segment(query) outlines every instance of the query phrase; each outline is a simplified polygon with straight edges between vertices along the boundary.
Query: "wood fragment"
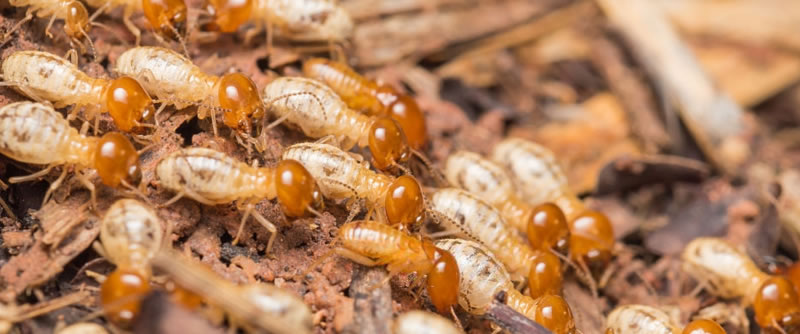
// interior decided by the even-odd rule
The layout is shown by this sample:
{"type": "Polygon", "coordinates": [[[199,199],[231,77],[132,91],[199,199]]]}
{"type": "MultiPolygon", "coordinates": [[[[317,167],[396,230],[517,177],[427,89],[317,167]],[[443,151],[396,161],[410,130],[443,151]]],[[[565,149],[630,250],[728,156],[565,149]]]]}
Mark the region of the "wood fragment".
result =
{"type": "Polygon", "coordinates": [[[691,182],[698,183],[710,175],[710,168],[705,164],[696,160],[676,156],[656,155],[632,157],[627,156],[616,159],[605,166],[599,173],[597,185],[596,194],[606,194],[631,190],[643,186],[653,184],[681,182],[691,182]]]}
{"type": "Polygon", "coordinates": [[[741,162],[734,157],[729,158],[722,153],[727,145],[748,145],[744,143],[734,143],[743,129],[743,111],[726,93],[719,90],[712,83],[686,45],[681,41],[660,9],[648,1],[630,0],[596,0],[611,22],[626,38],[638,60],[646,67],[667,98],[676,102],[681,117],[695,140],[708,159],[718,168],[727,173],[733,173],[741,162]]]}
{"type": "Polygon", "coordinates": [[[354,306],[354,317],[353,321],[349,326],[345,327],[344,333],[349,333],[353,334],[360,333],[390,334],[393,316],[392,309],[391,286],[385,280],[388,275],[383,267],[373,267],[355,266],[353,272],[351,284],[349,290],[349,295],[353,298],[354,306]]]}
{"type": "Polygon", "coordinates": [[[467,6],[476,4],[479,0],[439,0],[435,1],[419,0],[398,0],[386,1],[364,0],[350,0],[341,4],[354,20],[361,21],[381,16],[393,15],[394,14],[424,10],[433,10],[449,6],[467,6]]]}

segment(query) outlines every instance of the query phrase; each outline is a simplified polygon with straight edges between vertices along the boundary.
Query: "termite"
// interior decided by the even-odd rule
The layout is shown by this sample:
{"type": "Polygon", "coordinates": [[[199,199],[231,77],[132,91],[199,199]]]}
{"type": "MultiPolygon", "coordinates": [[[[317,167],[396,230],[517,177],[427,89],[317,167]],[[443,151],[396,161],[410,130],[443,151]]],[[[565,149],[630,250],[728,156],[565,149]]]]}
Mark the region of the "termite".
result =
{"type": "Polygon", "coordinates": [[[499,210],[508,222],[522,232],[527,232],[530,245],[537,249],[547,249],[554,248],[565,254],[569,238],[569,231],[565,216],[557,206],[547,203],[537,206],[529,204],[521,199],[517,194],[510,176],[502,167],[478,154],[466,151],[459,151],[448,156],[445,164],[444,173],[447,180],[453,185],[466,190],[489,203],[499,210]]]}
{"type": "Polygon", "coordinates": [[[756,322],[766,330],[771,331],[792,333],[800,329],[800,299],[792,283],[784,277],[778,276],[771,276],[761,271],[749,257],[720,238],[697,238],[688,244],[682,253],[683,269],[715,295],[725,298],[743,298],[744,302],[753,306],[756,322]]]}
{"type": "Polygon", "coordinates": [[[36,51],[17,51],[6,58],[2,65],[4,85],[11,86],[21,93],[37,101],[50,101],[57,109],[74,104],[76,108],[84,107],[91,118],[98,120],[97,114],[102,111],[108,112],[119,130],[128,132],[141,125],[140,121],[148,118],[154,113],[153,101],[138,81],[129,76],[124,76],[114,79],[93,78],[85,74],[74,64],[65,59],[46,52],[36,51]]]}
{"type": "Polygon", "coordinates": [[[87,35],[92,25],[99,25],[96,23],[91,22],[87,9],[80,1],[74,0],[9,0],[9,4],[15,7],[29,6],[25,17],[19,21],[5,34],[1,45],[8,41],[10,36],[25,23],[33,19],[34,15],[38,17],[45,17],[49,16],[50,20],[45,30],[46,35],[52,40],[53,36],[50,31],[56,19],[61,19],[65,21],[64,30],[70,40],[71,45],[76,44],[82,49],[84,49],[84,45],[80,42],[81,38],[85,38],[93,54],[94,50],[91,38],[87,35]]]}
{"type": "Polygon", "coordinates": [[[400,93],[391,86],[379,84],[360,75],[344,63],[334,61],[322,58],[312,58],[304,62],[303,71],[305,76],[324,82],[335,91],[350,108],[362,111],[372,115],[386,115],[392,117],[400,125],[404,132],[411,148],[421,150],[427,142],[427,130],[424,116],[414,99],[410,95],[400,93]]]}
{"type": "Polygon", "coordinates": [[[482,315],[486,313],[497,292],[506,291],[506,304],[513,309],[528,318],[535,321],[556,334],[576,333],[573,316],[568,304],[563,298],[557,295],[547,294],[534,299],[524,295],[515,289],[509,275],[492,252],[476,242],[460,239],[444,239],[436,241],[435,245],[440,248],[449,251],[454,257],[460,272],[460,278],[458,298],[459,305],[471,314],[482,315]]]}
{"type": "Polygon", "coordinates": [[[458,299],[459,289],[459,270],[453,257],[448,251],[438,248],[430,241],[426,239],[420,239],[388,225],[373,221],[355,221],[342,225],[339,229],[336,241],[341,243],[332,250],[337,254],[361,265],[370,266],[377,266],[386,265],[389,274],[388,278],[400,273],[416,273],[420,276],[427,276],[426,287],[432,303],[440,313],[447,313],[458,299]]]}
{"type": "Polygon", "coordinates": [[[364,199],[371,208],[383,208],[388,223],[394,225],[407,226],[423,222],[425,206],[420,185],[414,177],[406,175],[395,178],[372,171],[349,154],[334,146],[318,143],[299,143],[284,149],[283,159],[291,159],[300,162],[311,174],[317,181],[324,196],[330,199],[348,199],[355,198],[364,199]]]}
{"type": "Polygon", "coordinates": [[[118,57],[115,68],[117,72],[138,79],[146,90],[167,104],[172,104],[179,109],[192,105],[198,105],[198,118],[204,119],[210,112],[215,136],[218,134],[216,123],[216,111],[221,109],[224,113],[223,120],[225,125],[249,135],[251,127],[251,118],[260,118],[263,114],[264,109],[256,87],[251,79],[240,73],[231,73],[220,76],[207,74],[185,57],[171,50],[158,47],[137,47],[129,49],[118,57]]]}
{"type": "Polygon", "coordinates": [[[107,259],[118,267],[102,282],[100,290],[101,301],[107,318],[115,325],[121,328],[129,328],[140,310],[142,298],[151,291],[150,280],[152,272],[150,261],[161,249],[165,235],[165,227],[161,220],[150,207],[136,200],[130,199],[122,199],[115,202],[106,212],[100,227],[100,243],[94,247],[107,259]]]}
{"type": "Polygon", "coordinates": [[[134,12],[142,11],[153,29],[159,38],[163,35],[169,38],[176,38],[181,44],[184,50],[184,53],[188,55],[182,36],[186,34],[186,22],[188,14],[188,10],[184,0],[87,0],[88,4],[93,7],[98,8],[98,13],[111,10],[118,7],[124,7],[122,18],[123,22],[128,29],[135,37],[136,41],[135,45],[139,45],[141,37],[141,32],[133,23],[130,19],[134,12]]]}
{"type": "Polygon", "coordinates": [[[100,325],[95,323],[85,322],[79,322],[81,323],[76,323],[55,331],[56,334],[108,334],[108,331],[104,327],[100,325]]]}
{"type": "Polygon", "coordinates": [[[373,165],[380,170],[396,167],[409,159],[411,153],[404,133],[397,123],[389,117],[371,117],[352,110],[326,85],[316,80],[296,77],[281,77],[271,82],[264,88],[262,96],[264,104],[277,119],[273,125],[284,120],[294,127],[300,128],[305,135],[314,138],[333,138],[343,150],[349,151],[356,144],[360,147],[368,147],[371,153],[373,165]]]}
{"type": "Polygon", "coordinates": [[[256,203],[262,199],[277,198],[287,216],[298,217],[308,212],[316,212],[313,208],[322,205],[322,198],[314,178],[300,163],[294,160],[282,160],[274,167],[253,167],[237,160],[221,152],[205,148],[186,148],[174,152],[160,161],[156,167],[156,174],[160,185],[177,193],[174,197],[162,205],[168,205],[185,196],[204,204],[212,206],[237,201],[237,206],[244,208],[243,218],[233,243],[237,242],[246,221],[251,215],[271,233],[266,251],[269,252],[277,234],[277,229],[273,224],[254,209],[256,203]]]}
{"type": "Polygon", "coordinates": [[[266,28],[267,38],[267,43],[271,48],[273,29],[277,28],[280,35],[290,40],[304,42],[322,42],[333,43],[344,42],[352,35],[353,27],[353,22],[348,13],[333,0],[304,0],[300,1],[278,0],[206,0],[205,7],[207,11],[213,15],[213,23],[209,27],[222,32],[235,32],[239,27],[248,22],[253,22],[257,26],[247,31],[245,40],[248,41],[262,30],[266,28]]]}
{"type": "Polygon", "coordinates": [[[515,189],[522,194],[522,198],[532,204],[538,204],[546,202],[553,202],[562,210],[567,219],[570,232],[570,246],[571,258],[582,265],[587,264],[593,269],[602,269],[610,262],[615,241],[611,223],[603,213],[587,209],[580,199],[569,190],[566,177],[550,151],[535,143],[520,138],[510,138],[502,141],[495,146],[489,158],[509,172],[512,179],[519,186],[515,189]]]}
{"type": "MultiPolygon", "coordinates": [[[[48,174],[52,168],[61,165],[73,165],[79,168],[92,168],[96,170],[103,183],[112,187],[122,185],[131,189],[136,189],[133,185],[138,183],[141,177],[137,152],[129,140],[120,133],[110,132],[100,137],[80,135],[77,130],[71,127],[64,117],[49,106],[31,102],[16,102],[0,108],[0,153],[12,159],[25,163],[47,165],[45,169],[27,176],[9,178],[10,183],[15,183],[33,180],[48,174]]],[[[67,175],[67,168],[63,168],[61,175],[52,183],[45,194],[43,203],[46,203],[53,191],[58,188],[67,175]]],[[[94,185],[85,177],[78,178],[91,192],[92,204],[96,203],[94,185]]]]}
{"type": "Polygon", "coordinates": [[[302,299],[289,292],[270,284],[262,283],[253,283],[242,285],[236,285],[224,279],[201,264],[189,260],[177,252],[170,250],[163,250],[154,257],[152,264],[155,268],[166,273],[173,280],[186,289],[200,296],[209,303],[225,311],[233,320],[232,322],[254,332],[265,332],[279,334],[309,334],[313,332],[312,312],[302,299]]]}
{"type": "Polygon", "coordinates": [[[459,334],[464,333],[449,320],[437,314],[418,310],[413,310],[402,314],[395,319],[393,329],[393,334],[459,334]]]}
{"type": "Polygon", "coordinates": [[[682,331],[679,325],[675,324],[666,313],[658,309],[649,306],[633,304],[616,307],[608,316],[606,322],[606,334],[726,334],[726,332],[720,325],[713,321],[705,319],[700,319],[692,321],[682,331]]]}

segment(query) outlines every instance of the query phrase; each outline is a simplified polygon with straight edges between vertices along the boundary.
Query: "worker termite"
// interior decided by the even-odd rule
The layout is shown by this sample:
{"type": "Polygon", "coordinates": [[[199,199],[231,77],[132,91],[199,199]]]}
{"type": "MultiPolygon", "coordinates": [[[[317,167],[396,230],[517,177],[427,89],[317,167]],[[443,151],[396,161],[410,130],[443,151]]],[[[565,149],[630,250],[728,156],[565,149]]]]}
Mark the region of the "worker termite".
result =
{"type": "Polygon", "coordinates": [[[553,202],[561,208],[567,219],[570,233],[570,245],[571,257],[581,265],[589,265],[590,269],[597,271],[607,266],[611,259],[615,241],[611,223],[605,215],[597,211],[587,210],[585,206],[568,188],[566,177],[549,150],[532,142],[517,138],[510,138],[502,141],[495,146],[490,158],[509,172],[511,177],[519,186],[515,188],[522,194],[524,199],[532,204],[538,204],[546,202],[553,202]]]}
{"type": "Polygon", "coordinates": [[[649,306],[633,304],[616,307],[608,316],[606,322],[606,334],[725,334],[726,332],[720,325],[713,321],[705,319],[700,319],[692,321],[681,331],[680,326],[674,323],[666,313],[660,310],[649,306]]]}
{"type": "MultiPolygon", "coordinates": [[[[368,147],[372,155],[373,165],[382,171],[395,166],[410,159],[410,150],[404,133],[395,121],[387,117],[371,117],[352,110],[325,84],[311,79],[294,77],[281,77],[271,82],[264,88],[262,96],[265,106],[279,119],[272,124],[276,124],[284,120],[293,126],[300,128],[305,135],[314,138],[333,138],[343,150],[350,150],[353,146],[368,147]]],[[[265,130],[261,135],[267,135],[265,130]]]]}
{"type": "Polygon", "coordinates": [[[108,331],[102,326],[98,324],[94,323],[84,322],[79,322],[60,329],[56,329],[55,334],[108,334],[108,331]]]}
{"type": "Polygon", "coordinates": [[[458,334],[463,333],[451,321],[437,314],[418,310],[413,310],[402,314],[395,319],[393,329],[393,334],[458,334]]]}
{"type": "Polygon", "coordinates": [[[218,134],[216,123],[216,111],[224,110],[223,121],[227,126],[249,135],[251,127],[251,118],[261,118],[264,110],[256,87],[251,79],[240,73],[231,73],[221,76],[207,74],[185,57],[171,50],[158,47],[137,47],[129,49],[118,57],[115,68],[117,72],[138,79],[146,90],[167,104],[172,104],[179,109],[192,105],[198,105],[198,118],[204,119],[210,112],[215,136],[218,134]]]}
{"type": "Polygon", "coordinates": [[[233,319],[233,323],[240,325],[253,332],[265,332],[279,334],[309,334],[313,332],[313,324],[311,311],[302,299],[287,291],[266,283],[252,283],[238,286],[219,276],[201,264],[191,261],[175,251],[169,250],[162,250],[153,259],[153,266],[169,275],[171,279],[184,288],[200,296],[210,304],[222,309],[233,319]]]}
{"type": "Polygon", "coordinates": [[[314,208],[322,205],[322,198],[314,178],[301,164],[294,160],[282,160],[274,167],[253,167],[215,150],[204,148],[187,148],[175,152],[160,161],[156,167],[156,174],[160,185],[177,193],[174,197],[162,205],[168,205],[185,196],[209,206],[237,201],[237,205],[245,210],[234,243],[237,242],[246,221],[251,215],[271,233],[266,251],[269,252],[278,233],[274,225],[254,209],[255,203],[262,199],[277,198],[287,216],[298,217],[309,211],[317,213],[314,208]]]}
{"type": "Polygon", "coordinates": [[[98,13],[120,7],[124,7],[123,17],[122,18],[123,22],[128,29],[136,38],[136,44],[138,47],[141,37],[141,32],[133,23],[130,19],[134,12],[142,11],[159,38],[162,35],[171,38],[177,38],[183,48],[185,54],[188,55],[182,36],[186,34],[186,22],[188,14],[188,10],[184,0],[87,0],[88,4],[93,7],[98,8],[98,13]]]}
{"type": "Polygon", "coordinates": [[[534,255],[533,250],[516,235],[516,231],[511,228],[501,216],[499,212],[485,202],[465,191],[455,188],[445,188],[432,191],[428,196],[430,205],[429,212],[438,219],[446,230],[478,242],[482,244],[492,251],[505,266],[511,275],[512,280],[519,282],[524,280],[531,270],[531,260],[534,255]]]}
{"type": "Polygon", "coordinates": [[[398,122],[405,134],[411,149],[421,150],[427,142],[427,130],[424,116],[414,99],[406,94],[401,94],[391,86],[379,84],[360,75],[345,64],[321,58],[312,58],[304,62],[303,67],[304,75],[325,83],[352,109],[363,111],[372,115],[386,115],[398,122]]]}
{"type": "Polygon", "coordinates": [[[74,0],[10,0],[9,2],[12,6],[17,7],[29,6],[25,17],[16,23],[9,31],[4,34],[2,44],[6,43],[11,35],[25,23],[33,19],[34,15],[38,17],[45,17],[50,16],[50,20],[45,30],[46,35],[52,39],[53,35],[49,32],[56,19],[61,19],[65,21],[64,30],[70,40],[71,46],[77,44],[81,49],[85,48],[81,42],[81,38],[85,38],[93,54],[94,48],[88,33],[92,25],[99,25],[92,22],[85,7],[80,1],[74,0]]]}
{"type": "Polygon", "coordinates": [[[566,219],[561,211],[557,206],[550,204],[544,204],[537,207],[525,202],[517,195],[510,177],[502,167],[487,159],[475,153],[464,151],[459,151],[448,156],[445,164],[444,173],[450,184],[466,190],[494,206],[505,217],[506,221],[519,230],[528,234],[529,242],[534,249],[546,249],[555,248],[565,254],[569,238],[569,232],[566,219]]]}
{"type": "MultiPolygon", "coordinates": [[[[430,241],[426,239],[419,239],[388,225],[373,221],[356,221],[342,225],[339,229],[336,241],[342,243],[332,250],[337,254],[364,266],[374,266],[387,265],[387,269],[390,275],[386,279],[400,273],[416,273],[420,276],[427,276],[426,287],[432,303],[440,313],[445,313],[456,303],[459,291],[459,270],[453,257],[448,251],[438,248],[430,241]]],[[[317,261],[323,260],[328,256],[324,256],[317,261]]]]}
{"type": "MultiPolygon", "coordinates": [[[[412,176],[405,175],[394,179],[386,175],[374,172],[337,147],[325,144],[311,143],[301,143],[290,146],[284,150],[283,159],[291,159],[300,162],[311,174],[317,181],[324,196],[330,199],[348,199],[353,198],[364,199],[371,208],[383,208],[388,224],[406,226],[423,222],[425,206],[420,185],[412,176]]],[[[353,210],[351,217],[357,212],[353,210]]]]}
{"type": "Polygon", "coordinates": [[[46,52],[36,51],[17,51],[6,58],[2,65],[3,77],[5,81],[2,85],[11,86],[21,93],[35,100],[52,102],[56,108],[72,105],[85,108],[90,118],[98,120],[97,114],[102,111],[108,112],[119,129],[128,132],[141,125],[140,121],[149,118],[154,112],[153,103],[150,97],[138,81],[128,76],[123,76],[113,80],[89,77],[74,64],[60,57],[46,52]]]}
{"type": "Polygon", "coordinates": [[[782,276],[771,276],[759,270],[755,263],[744,254],[723,240],[716,238],[697,238],[688,244],[682,253],[683,269],[708,289],[711,293],[724,298],[743,298],[744,302],[753,306],[756,322],[765,330],[773,332],[793,333],[800,330],[800,300],[792,283],[782,276]]]}
{"type": "Polygon", "coordinates": [[[281,36],[293,41],[338,43],[346,40],[352,35],[353,27],[353,22],[348,13],[333,0],[305,0],[301,1],[269,0],[206,0],[204,8],[214,16],[213,24],[209,25],[212,29],[227,33],[236,31],[239,27],[248,22],[253,22],[257,26],[247,31],[245,40],[249,42],[252,38],[264,28],[267,34],[267,45],[271,48],[273,28],[277,28],[281,36]]]}
{"type": "Polygon", "coordinates": [[[165,227],[161,220],[151,208],[135,200],[129,199],[122,199],[117,201],[109,208],[101,222],[100,233],[100,244],[96,244],[95,248],[107,259],[118,267],[103,281],[100,289],[101,303],[107,318],[114,324],[122,328],[127,328],[131,326],[134,319],[139,314],[141,299],[150,292],[150,277],[152,272],[150,261],[161,250],[165,234],[165,227]]]}
{"type": "MultiPolygon", "coordinates": [[[[85,136],[80,134],[57,112],[49,106],[31,102],[16,102],[0,108],[0,153],[20,162],[47,165],[45,169],[27,176],[9,178],[10,183],[15,183],[33,180],[48,174],[56,165],[73,165],[79,168],[92,168],[96,170],[103,183],[114,188],[121,185],[134,190],[133,184],[138,184],[141,175],[138,160],[138,153],[128,139],[119,133],[110,132],[100,137],[85,136]]],[[[63,168],[61,175],[51,184],[44,197],[43,204],[47,201],[54,190],[58,188],[67,175],[67,168],[63,168]]],[[[91,191],[92,204],[96,203],[93,184],[85,177],[81,176],[77,178],[91,191]]]]}
{"type": "Polygon", "coordinates": [[[460,278],[458,298],[459,305],[471,314],[482,315],[486,313],[497,292],[506,291],[506,304],[513,309],[528,318],[535,321],[556,334],[576,333],[573,316],[568,304],[563,298],[557,295],[547,294],[534,299],[524,295],[515,289],[508,274],[502,265],[488,249],[478,243],[461,239],[442,239],[435,242],[436,247],[449,251],[454,257],[460,272],[460,278]]]}

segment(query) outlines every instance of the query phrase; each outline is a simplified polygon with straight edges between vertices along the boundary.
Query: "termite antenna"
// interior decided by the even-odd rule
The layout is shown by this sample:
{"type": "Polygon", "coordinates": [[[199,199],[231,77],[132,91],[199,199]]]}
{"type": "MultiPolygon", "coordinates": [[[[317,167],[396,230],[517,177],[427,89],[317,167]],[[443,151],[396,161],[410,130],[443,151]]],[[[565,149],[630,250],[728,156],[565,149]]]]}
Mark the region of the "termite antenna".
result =
{"type": "Polygon", "coordinates": [[[91,55],[92,55],[93,61],[97,61],[97,53],[92,40],[84,29],[80,29],[80,32],[82,36],[86,38],[91,55]]]}
{"type": "Polygon", "coordinates": [[[129,48],[130,44],[126,41],[124,39],[118,32],[112,29],[108,26],[104,24],[98,22],[94,22],[90,21],[89,23],[91,26],[103,29],[112,34],[112,36],[121,43],[127,48],[129,48]]]}
{"type": "Polygon", "coordinates": [[[445,187],[449,186],[449,183],[440,170],[434,167],[431,161],[421,152],[415,149],[411,148],[410,149],[411,154],[417,158],[425,167],[434,178],[440,187],[445,187]]]}
{"type": "Polygon", "coordinates": [[[187,59],[191,59],[191,58],[187,49],[186,44],[184,39],[175,27],[171,24],[167,24],[167,26],[170,30],[175,36],[182,48],[183,52],[187,59]]]}

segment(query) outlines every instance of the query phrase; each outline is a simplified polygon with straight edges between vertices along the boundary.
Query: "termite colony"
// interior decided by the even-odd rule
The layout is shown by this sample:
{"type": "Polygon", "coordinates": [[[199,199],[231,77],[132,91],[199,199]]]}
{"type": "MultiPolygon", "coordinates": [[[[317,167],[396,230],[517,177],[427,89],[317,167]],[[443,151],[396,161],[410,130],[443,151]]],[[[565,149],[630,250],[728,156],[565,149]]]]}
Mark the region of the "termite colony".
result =
{"type": "MultiPolygon", "coordinates": [[[[612,220],[586,203],[572,191],[554,153],[532,141],[513,137],[503,139],[481,154],[456,146],[433,166],[426,156],[434,151],[424,108],[405,88],[362,75],[343,62],[302,55],[285,76],[256,77],[246,68],[221,68],[193,58],[193,32],[209,33],[219,39],[242,30],[247,46],[262,31],[271,57],[274,43],[317,44],[319,50],[343,53],[353,34],[354,22],[335,0],[208,0],[199,8],[191,8],[182,0],[86,0],[90,13],[81,1],[9,1],[13,7],[26,7],[26,15],[4,34],[4,46],[34,17],[50,19],[45,34],[61,19],[70,45],[96,53],[92,42],[93,26],[106,27],[97,21],[119,16],[132,46],[111,52],[105,44],[101,62],[73,50],[58,55],[34,49],[3,53],[1,86],[17,92],[19,101],[0,106],[0,153],[15,167],[8,184],[45,179],[50,181],[40,207],[67,205],[76,184],[88,190],[85,203],[74,208],[96,225],[68,232],[95,231],[94,253],[100,256],[79,268],[78,274],[96,279],[83,286],[96,297],[96,311],[61,331],[67,333],[130,330],[138,325],[150,296],[166,294],[171,302],[233,331],[297,334],[330,331],[340,325],[336,309],[352,316],[355,307],[338,305],[364,298],[378,288],[400,288],[392,321],[385,324],[394,333],[459,333],[493,329],[514,331],[514,322],[543,328],[555,334],[581,333],[577,304],[570,305],[566,285],[575,277],[587,286],[576,287],[597,294],[622,247],[616,242],[612,220]],[[366,293],[341,291],[358,278],[336,276],[352,270],[379,274],[366,293]],[[335,301],[318,302],[321,289],[338,289],[335,301]],[[512,324],[496,319],[499,308],[512,310],[512,324]],[[419,173],[409,165],[416,157],[428,168],[419,173]],[[152,31],[144,31],[134,22],[142,14],[152,31]],[[157,39],[161,46],[141,46],[150,37],[157,39]],[[16,169],[39,170],[23,177],[16,169]],[[202,14],[190,20],[193,9],[202,14]],[[225,127],[217,128],[218,116],[225,127]]],[[[710,294],[751,306],[758,325],[767,331],[793,333],[800,331],[799,266],[786,270],[786,278],[763,273],[739,250],[721,240],[700,238],[687,245],[682,257],[683,269],[710,294]]],[[[683,325],[650,305],[613,305],[602,330],[608,333],[725,333],[723,327],[706,318],[683,325]]],[[[23,315],[0,317],[0,327],[28,318],[23,315]]],[[[3,211],[11,217],[8,203],[2,202],[3,211]]]]}

